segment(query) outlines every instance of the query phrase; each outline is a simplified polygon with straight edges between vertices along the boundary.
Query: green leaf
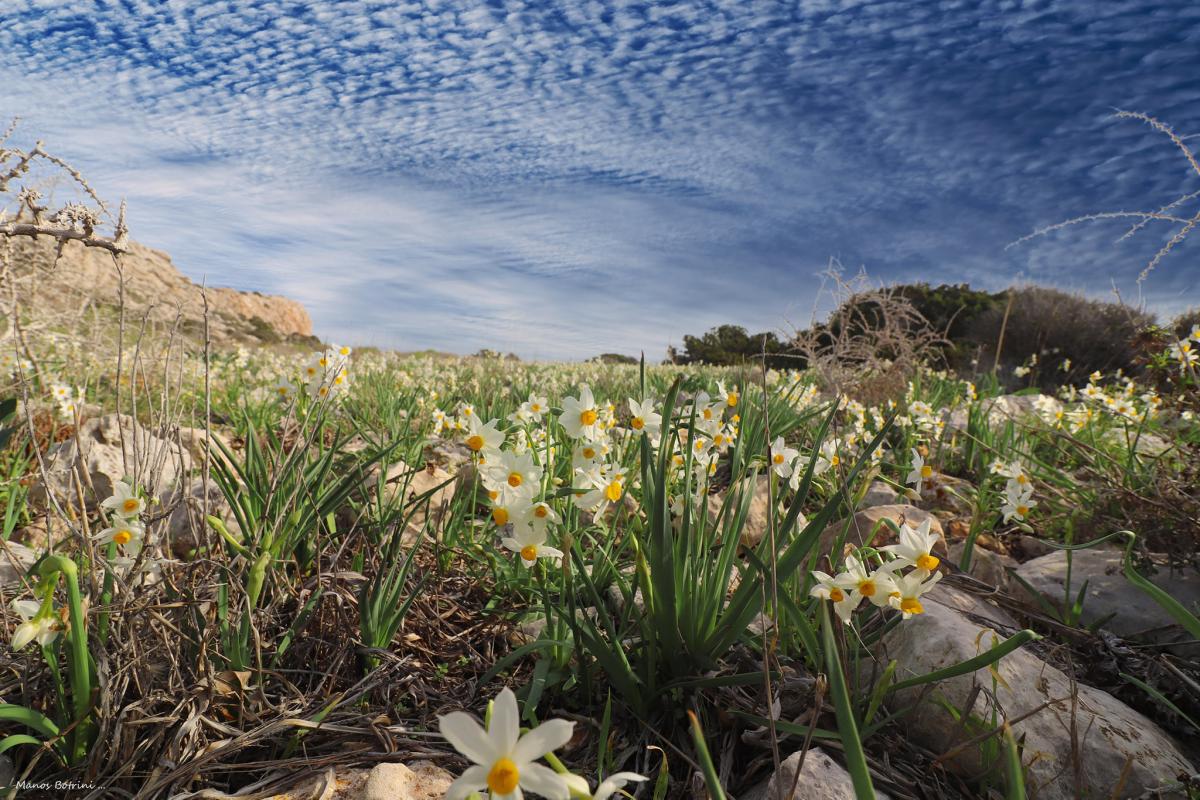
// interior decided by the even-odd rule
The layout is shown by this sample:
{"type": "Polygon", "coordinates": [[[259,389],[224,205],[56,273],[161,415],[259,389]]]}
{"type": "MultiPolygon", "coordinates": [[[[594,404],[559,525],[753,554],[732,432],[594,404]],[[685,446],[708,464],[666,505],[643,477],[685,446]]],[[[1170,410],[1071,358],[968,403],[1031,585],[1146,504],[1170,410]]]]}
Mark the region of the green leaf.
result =
{"type": "Polygon", "coordinates": [[[0,721],[8,721],[22,724],[35,730],[49,738],[58,737],[59,729],[49,718],[38,712],[25,707],[13,704],[0,704],[0,721]]]}
{"type": "Polygon", "coordinates": [[[25,734],[14,734],[0,739],[0,755],[13,747],[21,745],[32,745],[40,748],[45,745],[42,741],[32,736],[25,734]]]}
{"type": "Polygon", "coordinates": [[[834,703],[839,732],[857,800],[872,800],[876,797],[862,745],[853,708],[853,703],[840,662],[829,611],[829,603],[822,602],[821,607],[823,641],[830,693],[834,703]]]}

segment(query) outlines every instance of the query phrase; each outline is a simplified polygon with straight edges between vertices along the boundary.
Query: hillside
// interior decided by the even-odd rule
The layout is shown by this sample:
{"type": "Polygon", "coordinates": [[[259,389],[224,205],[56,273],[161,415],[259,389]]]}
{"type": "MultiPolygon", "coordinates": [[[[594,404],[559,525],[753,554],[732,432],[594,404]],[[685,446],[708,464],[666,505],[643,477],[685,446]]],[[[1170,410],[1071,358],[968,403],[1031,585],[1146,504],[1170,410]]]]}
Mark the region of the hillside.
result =
{"type": "MultiPolygon", "coordinates": [[[[205,292],[208,298],[210,334],[217,343],[270,342],[312,335],[312,320],[303,305],[287,298],[226,288],[203,288],[181,273],[167,253],[134,243],[122,258],[121,268],[125,277],[127,319],[139,319],[145,314],[151,321],[169,324],[178,316],[182,330],[196,335],[203,330],[205,292]]],[[[116,308],[120,299],[120,277],[109,253],[71,243],[56,262],[53,242],[12,239],[12,262],[23,312],[43,320],[59,315],[64,321],[81,318],[91,310],[101,313],[116,308]]]]}

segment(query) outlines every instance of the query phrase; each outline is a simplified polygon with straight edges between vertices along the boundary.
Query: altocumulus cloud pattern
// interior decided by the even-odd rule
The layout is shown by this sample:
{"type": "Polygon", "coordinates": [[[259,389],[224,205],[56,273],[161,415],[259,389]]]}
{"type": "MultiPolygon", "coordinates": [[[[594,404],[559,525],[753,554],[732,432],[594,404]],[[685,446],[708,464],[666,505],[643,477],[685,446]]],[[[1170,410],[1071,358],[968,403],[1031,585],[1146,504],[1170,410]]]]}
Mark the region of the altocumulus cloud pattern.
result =
{"type": "MultiPolygon", "coordinates": [[[[883,280],[966,281],[992,289],[1027,279],[1104,295],[1112,283],[1133,296],[1137,274],[1170,233],[1153,228],[1117,245],[1123,226],[1085,226],[1006,251],[1003,246],[1036,227],[1087,211],[1154,208],[1200,186],[1166,140],[1138,123],[1111,121],[1115,107],[1152,113],[1186,134],[1200,132],[1200,6],[1190,2],[843,2],[452,2],[35,2],[0,4],[0,115],[23,117],[23,130],[74,160],[110,196],[128,196],[134,237],[172,253],[185,272],[213,283],[286,293],[307,303],[326,337],[363,343],[470,351],[486,346],[540,357],[582,357],[613,350],[658,356],[670,340],[730,320],[758,329],[807,323],[819,273],[832,255],[883,280]]],[[[1150,307],[1169,313],[1200,301],[1197,241],[1171,256],[1142,289],[1150,307]]]]}

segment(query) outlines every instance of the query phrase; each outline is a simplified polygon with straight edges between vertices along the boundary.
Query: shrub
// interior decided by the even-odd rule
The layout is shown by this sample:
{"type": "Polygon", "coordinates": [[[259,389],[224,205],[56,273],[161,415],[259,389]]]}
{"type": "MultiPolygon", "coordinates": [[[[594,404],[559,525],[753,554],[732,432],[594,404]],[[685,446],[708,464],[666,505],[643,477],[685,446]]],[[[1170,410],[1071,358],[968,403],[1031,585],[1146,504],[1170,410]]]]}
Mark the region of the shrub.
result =
{"type": "Polygon", "coordinates": [[[1119,368],[1128,373],[1139,371],[1138,352],[1133,342],[1137,334],[1154,321],[1152,316],[1122,304],[1088,299],[1079,295],[1044,287],[1032,286],[1011,290],[1011,308],[1007,301],[980,314],[966,330],[965,338],[981,347],[980,369],[989,369],[996,359],[996,350],[999,345],[1002,376],[1011,375],[1011,368],[1028,362],[1037,354],[1039,362],[1030,379],[1042,388],[1051,388],[1064,382],[1082,383],[1092,371],[1111,372],[1119,368]],[[1070,359],[1070,370],[1060,370],[1063,359],[1070,359]]]}
{"type": "Polygon", "coordinates": [[[711,329],[701,337],[684,335],[684,352],[678,353],[673,348],[668,351],[668,357],[673,363],[682,364],[737,365],[758,359],[765,350],[767,366],[771,368],[796,368],[803,365],[785,355],[789,348],[772,332],[750,334],[741,326],[726,324],[711,329]]]}
{"type": "Polygon", "coordinates": [[[603,353],[588,360],[593,363],[612,364],[635,364],[639,363],[638,359],[628,355],[613,353],[603,353]]]}

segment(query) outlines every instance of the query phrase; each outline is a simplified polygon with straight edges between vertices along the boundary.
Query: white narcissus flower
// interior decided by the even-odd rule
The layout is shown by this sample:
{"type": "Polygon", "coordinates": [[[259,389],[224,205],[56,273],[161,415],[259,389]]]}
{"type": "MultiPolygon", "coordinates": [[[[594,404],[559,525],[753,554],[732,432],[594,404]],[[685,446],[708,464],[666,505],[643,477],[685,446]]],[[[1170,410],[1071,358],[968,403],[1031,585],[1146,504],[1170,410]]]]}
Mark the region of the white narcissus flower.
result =
{"type": "Polygon", "coordinates": [[[579,475],[581,487],[573,499],[577,506],[590,511],[598,517],[612,504],[620,502],[625,492],[625,481],[623,473],[614,468],[602,466],[579,475]]]}
{"type": "Polygon", "coordinates": [[[942,573],[934,573],[930,575],[921,570],[915,570],[905,575],[896,577],[894,581],[894,589],[889,598],[891,606],[901,611],[904,619],[909,619],[912,615],[924,613],[924,608],[920,601],[921,596],[929,591],[942,577],[942,573]]]}
{"type": "Polygon", "coordinates": [[[714,403],[710,403],[711,399],[707,392],[701,391],[696,397],[694,401],[696,428],[706,433],[710,436],[720,428],[725,408],[724,400],[714,403]]]}
{"type": "Polygon", "coordinates": [[[901,525],[899,531],[899,543],[883,547],[882,550],[893,554],[898,559],[897,567],[910,566],[927,575],[935,570],[941,560],[932,554],[932,549],[939,541],[939,535],[930,531],[932,519],[927,519],[915,529],[906,524],[901,525]]]}
{"type": "Polygon", "coordinates": [[[600,422],[600,415],[594,396],[588,384],[580,384],[580,398],[566,397],[563,401],[563,410],[559,419],[568,436],[575,439],[584,438],[591,440],[599,439],[603,432],[600,422]]]}
{"type": "Polygon", "coordinates": [[[21,650],[31,642],[36,641],[41,647],[49,644],[59,635],[58,622],[53,614],[41,614],[42,603],[34,600],[14,600],[9,606],[24,619],[23,623],[16,628],[10,643],[13,650],[17,651],[21,650]]]}
{"type": "Polygon", "coordinates": [[[552,523],[557,524],[561,520],[547,502],[538,502],[531,507],[529,518],[530,524],[544,533],[547,525],[552,523]]]}
{"type": "Polygon", "coordinates": [[[473,414],[466,414],[464,409],[464,415],[468,421],[467,426],[467,436],[465,440],[466,445],[475,453],[480,453],[490,450],[497,450],[502,446],[505,440],[505,434],[497,429],[498,420],[492,420],[486,423],[481,423],[477,415],[473,414]]]}
{"type": "Polygon", "coordinates": [[[660,434],[662,417],[655,409],[652,401],[648,399],[639,403],[630,397],[628,403],[631,414],[630,426],[636,433],[646,433],[652,443],[657,443],[660,434]]]}
{"type": "Polygon", "coordinates": [[[511,690],[504,688],[495,699],[491,719],[486,731],[468,713],[456,712],[439,717],[439,730],[450,744],[473,763],[448,789],[445,796],[446,800],[463,800],[473,792],[488,789],[493,800],[520,800],[526,790],[552,800],[569,800],[569,787],[567,778],[535,760],[565,745],[573,735],[574,723],[564,720],[549,720],[520,737],[518,704],[511,690]]]}
{"type": "Polygon", "coordinates": [[[602,442],[581,441],[574,447],[572,455],[572,468],[574,472],[591,470],[598,466],[602,459],[608,452],[608,445],[602,442]]]}
{"type": "Polygon", "coordinates": [[[492,518],[497,527],[503,527],[510,524],[515,526],[519,526],[527,521],[532,511],[531,497],[523,496],[515,496],[510,503],[501,503],[497,493],[489,492],[492,505],[492,518]]]}
{"type": "Polygon", "coordinates": [[[913,485],[918,493],[922,490],[924,482],[930,480],[933,474],[932,466],[927,465],[917,449],[913,448],[911,452],[912,454],[912,468],[906,478],[906,483],[913,485]]]}
{"type": "Polygon", "coordinates": [[[548,410],[547,399],[531,393],[528,400],[521,404],[513,414],[509,415],[508,419],[514,423],[519,422],[523,423],[534,422],[540,422],[544,413],[548,410]]]}
{"type": "Polygon", "coordinates": [[[1002,506],[1001,510],[1004,522],[1008,522],[1014,519],[1018,521],[1024,521],[1031,511],[1038,504],[1032,498],[1032,490],[1024,491],[1018,491],[1013,482],[1009,481],[1009,489],[1006,493],[1005,502],[1002,506]]]}
{"type": "Polygon", "coordinates": [[[296,386],[285,377],[280,377],[273,387],[276,394],[281,400],[287,400],[292,398],[296,392],[296,386]]]}
{"type": "Polygon", "coordinates": [[[799,451],[786,446],[784,439],[780,436],[773,441],[770,447],[770,458],[771,468],[780,478],[791,478],[795,468],[795,464],[799,451]]]}
{"type": "Polygon", "coordinates": [[[839,453],[839,443],[835,440],[830,440],[822,443],[814,468],[814,475],[819,475],[833,468],[839,467],[841,463],[841,459],[839,453]]]}
{"type": "Polygon", "coordinates": [[[1173,357],[1179,361],[1181,370],[1186,370],[1188,366],[1196,364],[1200,359],[1200,354],[1197,349],[1190,340],[1182,340],[1170,346],[1169,349],[1173,357]]]}
{"type": "Polygon", "coordinates": [[[541,467],[535,463],[530,452],[520,452],[502,451],[491,455],[481,473],[482,480],[486,488],[495,493],[499,503],[505,505],[517,502],[522,498],[532,498],[540,487],[543,471],[541,467]]]}
{"type": "Polygon", "coordinates": [[[96,537],[96,541],[101,544],[114,543],[121,546],[127,546],[134,543],[140,544],[145,534],[144,526],[136,520],[119,517],[114,517],[111,526],[102,530],[96,537]]]}
{"type": "MultiPolygon", "coordinates": [[[[645,776],[631,772],[619,772],[610,776],[600,783],[595,792],[590,792],[591,800],[606,800],[616,792],[624,788],[627,783],[634,782],[642,782],[649,779],[645,776]]],[[[579,776],[566,776],[573,789],[583,788],[582,795],[588,795],[586,788],[586,781],[580,778],[581,783],[573,780],[579,776]]]]}
{"type": "Polygon", "coordinates": [[[723,382],[718,381],[718,393],[727,407],[732,408],[736,408],[740,400],[740,396],[736,388],[727,390],[723,382]]]}
{"type": "Polygon", "coordinates": [[[527,521],[514,527],[513,535],[502,539],[503,546],[513,552],[519,554],[526,567],[532,567],[538,558],[562,558],[563,554],[560,550],[546,545],[545,526],[539,529],[527,521]]]}
{"type": "Polygon", "coordinates": [[[895,562],[870,570],[858,557],[851,555],[846,558],[844,571],[835,577],[834,581],[837,586],[850,593],[866,599],[877,607],[889,606],[889,596],[895,589],[895,578],[893,571],[896,567],[895,562]]]}
{"type": "Polygon", "coordinates": [[[128,519],[136,518],[144,509],[144,502],[136,494],[130,485],[122,481],[116,481],[113,486],[113,495],[100,503],[101,507],[110,510],[119,516],[128,519]]]}
{"type": "Polygon", "coordinates": [[[861,596],[844,591],[838,584],[837,579],[822,571],[813,571],[812,576],[818,582],[810,591],[810,596],[825,600],[829,600],[834,603],[835,611],[843,623],[849,623],[853,612],[861,600],[861,596]]]}

